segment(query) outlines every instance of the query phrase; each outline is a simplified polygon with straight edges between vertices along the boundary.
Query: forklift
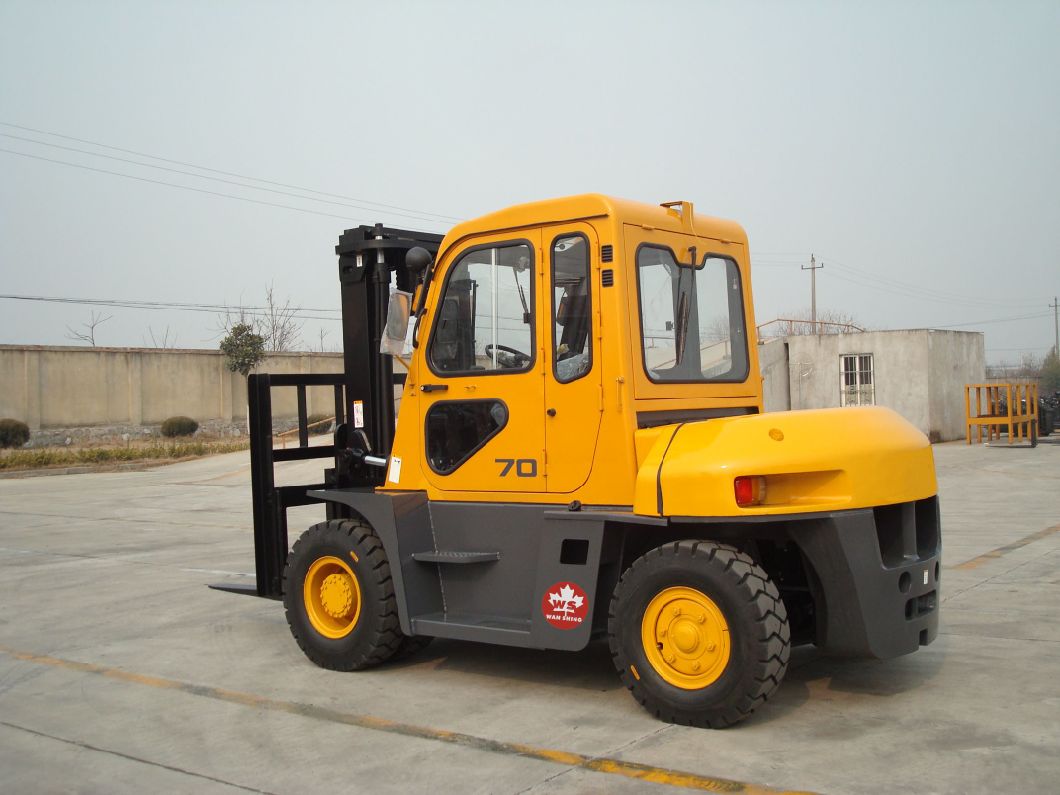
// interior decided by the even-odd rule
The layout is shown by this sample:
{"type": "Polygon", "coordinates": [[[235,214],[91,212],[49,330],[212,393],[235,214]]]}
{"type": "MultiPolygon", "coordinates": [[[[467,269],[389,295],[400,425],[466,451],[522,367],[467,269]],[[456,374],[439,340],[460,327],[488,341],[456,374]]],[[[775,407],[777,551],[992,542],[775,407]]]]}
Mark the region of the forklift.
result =
{"type": "Polygon", "coordinates": [[[642,706],[663,721],[719,729],[744,720],[780,687],[793,644],[814,644],[828,654],[883,659],[914,652],[937,635],[941,538],[933,455],[927,437],[897,414],[876,406],[764,413],[746,233],[737,223],[696,214],[688,201],[652,205],[589,194],[519,205],[460,224],[443,236],[375,225],[347,230],[337,242],[345,372],[337,375],[251,375],[248,381],[256,580],[253,587],[216,586],[283,601],[292,634],[311,662],[331,670],[359,670],[414,653],[435,638],[577,652],[595,638],[606,638],[619,676],[642,706]],[[294,387],[298,396],[299,446],[274,450],[271,389],[294,387]],[[333,389],[336,424],[332,445],[309,446],[306,389],[333,389]],[[274,463],[315,458],[330,461],[317,484],[276,486],[274,463]],[[326,506],[326,521],[308,528],[289,549],[287,509],[319,502],[326,506]]]}

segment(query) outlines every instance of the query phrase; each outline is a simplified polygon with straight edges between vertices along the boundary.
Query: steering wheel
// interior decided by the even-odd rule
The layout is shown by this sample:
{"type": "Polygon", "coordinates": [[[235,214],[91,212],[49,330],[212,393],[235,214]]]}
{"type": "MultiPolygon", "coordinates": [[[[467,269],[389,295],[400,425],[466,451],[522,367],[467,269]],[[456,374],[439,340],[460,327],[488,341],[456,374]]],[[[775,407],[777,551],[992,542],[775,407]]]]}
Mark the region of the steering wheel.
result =
{"type": "Polygon", "coordinates": [[[531,361],[531,357],[527,354],[511,347],[498,344],[487,344],[484,348],[484,352],[489,358],[493,358],[494,351],[510,354],[514,359],[512,367],[523,367],[531,361]]]}

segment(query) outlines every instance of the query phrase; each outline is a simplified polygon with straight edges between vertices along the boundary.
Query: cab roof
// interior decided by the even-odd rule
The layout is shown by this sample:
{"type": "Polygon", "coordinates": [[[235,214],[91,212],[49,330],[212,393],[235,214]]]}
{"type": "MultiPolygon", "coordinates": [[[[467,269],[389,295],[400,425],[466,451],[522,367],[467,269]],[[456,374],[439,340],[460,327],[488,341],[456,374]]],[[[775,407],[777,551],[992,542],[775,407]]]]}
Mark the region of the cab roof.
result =
{"type": "Polygon", "coordinates": [[[446,235],[442,245],[442,250],[470,235],[602,217],[612,217],[619,223],[635,224],[678,233],[694,231],[697,236],[727,241],[746,245],[746,233],[738,223],[692,212],[691,224],[683,217],[684,207],[692,208],[691,203],[674,202],[667,206],[649,204],[592,193],[588,193],[515,205],[456,225],[446,235]]]}

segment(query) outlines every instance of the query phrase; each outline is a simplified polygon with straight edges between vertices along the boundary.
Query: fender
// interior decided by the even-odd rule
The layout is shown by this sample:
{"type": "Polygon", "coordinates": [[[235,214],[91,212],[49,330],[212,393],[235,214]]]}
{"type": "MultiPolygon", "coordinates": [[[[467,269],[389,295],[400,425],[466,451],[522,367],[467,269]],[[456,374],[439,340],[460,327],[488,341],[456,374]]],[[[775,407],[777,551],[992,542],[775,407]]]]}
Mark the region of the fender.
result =
{"type": "Polygon", "coordinates": [[[842,511],[908,502],[935,496],[937,490],[932,451],[927,437],[897,413],[881,406],[784,412],[713,419],[637,431],[657,435],[638,471],[633,512],[642,515],[678,517],[781,517],[798,514],[842,511]],[[741,508],[736,502],[733,481],[740,476],[764,477],[766,488],[762,503],[741,508]]]}

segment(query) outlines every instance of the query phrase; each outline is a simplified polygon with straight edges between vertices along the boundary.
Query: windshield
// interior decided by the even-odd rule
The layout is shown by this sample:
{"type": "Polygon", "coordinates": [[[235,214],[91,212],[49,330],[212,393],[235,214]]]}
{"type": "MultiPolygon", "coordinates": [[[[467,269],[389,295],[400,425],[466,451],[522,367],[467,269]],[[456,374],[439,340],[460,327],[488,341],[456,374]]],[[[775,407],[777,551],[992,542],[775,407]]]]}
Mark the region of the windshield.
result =
{"type": "Polygon", "coordinates": [[[650,380],[658,382],[743,382],[749,373],[739,269],[733,260],[708,253],[695,268],[690,262],[680,266],[669,248],[643,246],[636,252],[644,365],[650,380]]]}

